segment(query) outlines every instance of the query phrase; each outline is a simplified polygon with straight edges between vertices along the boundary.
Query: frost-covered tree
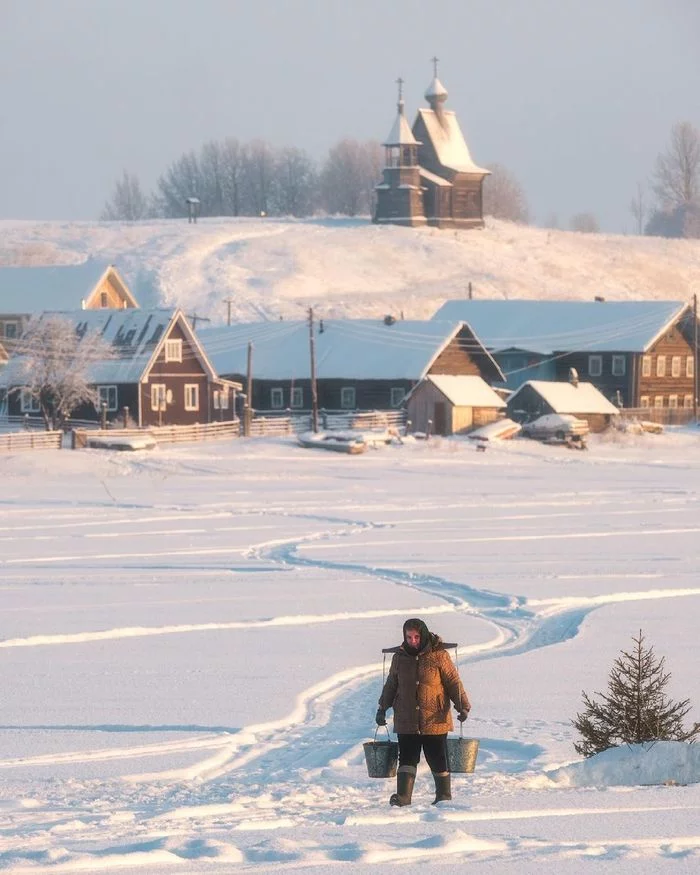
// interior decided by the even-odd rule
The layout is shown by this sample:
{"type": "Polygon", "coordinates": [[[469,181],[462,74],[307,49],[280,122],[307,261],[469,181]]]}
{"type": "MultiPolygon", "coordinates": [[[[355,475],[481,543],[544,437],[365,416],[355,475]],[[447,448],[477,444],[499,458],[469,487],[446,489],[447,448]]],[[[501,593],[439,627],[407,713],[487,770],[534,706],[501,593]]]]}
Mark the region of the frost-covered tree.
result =
{"type": "Polygon", "coordinates": [[[363,143],[350,139],[344,139],[331,148],[320,175],[320,189],[323,208],[329,213],[353,216],[370,214],[373,206],[374,188],[380,178],[383,159],[381,145],[373,141],[363,143]]]}
{"type": "Polygon", "coordinates": [[[81,404],[90,402],[97,405],[99,400],[97,390],[90,382],[89,376],[92,365],[98,361],[108,360],[114,357],[113,349],[98,332],[77,333],[75,323],[58,315],[50,314],[33,318],[17,346],[16,353],[21,369],[22,388],[14,391],[27,391],[38,402],[47,430],[59,430],[71,414],[81,404]]]}
{"type": "Polygon", "coordinates": [[[630,202],[629,209],[634,221],[635,232],[639,235],[644,234],[645,225],[647,214],[647,207],[644,189],[640,182],[638,183],[636,193],[630,202]]]}
{"type": "Polygon", "coordinates": [[[670,211],[684,205],[700,203],[700,131],[687,121],[675,124],[672,128],[670,142],[665,152],[658,155],[653,176],[654,183],[653,187],[661,210],[670,211]]]}
{"type": "Polygon", "coordinates": [[[236,138],[230,137],[223,141],[221,148],[222,172],[222,194],[224,205],[224,215],[239,216],[242,212],[242,182],[243,148],[236,138]]]}
{"type": "Polygon", "coordinates": [[[583,691],[584,710],[571,722],[582,738],[573,745],[579,754],[588,757],[612,747],[629,744],[663,740],[692,741],[700,731],[700,723],[687,730],[683,727],[683,721],[691,707],[688,699],[678,702],[669,701],[664,692],[671,675],[664,670],[664,658],[657,660],[652,647],[646,647],[641,629],[637,638],[633,637],[634,647],[629,651],[622,651],[614,663],[609,675],[607,693],[596,692],[593,698],[583,691]]]}
{"type": "Polygon", "coordinates": [[[527,202],[523,188],[511,172],[503,165],[496,163],[489,165],[491,173],[484,181],[484,214],[495,218],[507,220],[523,224],[527,224],[529,220],[529,212],[527,202]]]}
{"type": "Polygon", "coordinates": [[[573,216],[571,220],[570,227],[572,231],[582,233],[598,233],[600,229],[598,221],[592,213],[586,212],[582,212],[573,216]]]}
{"type": "Polygon", "coordinates": [[[165,172],[157,181],[158,193],[157,197],[160,209],[164,217],[169,218],[185,217],[188,213],[186,201],[187,197],[199,197],[201,202],[201,215],[212,215],[209,211],[210,205],[201,195],[203,187],[201,173],[198,159],[193,150],[184,154],[169,166],[165,172]]]}
{"type": "Polygon", "coordinates": [[[100,217],[101,221],[137,221],[149,217],[153,213],[147,197],[143,192],[137,176],[124,170],[121,179],[117,180],[112,196],[106,203],[100,217]]]}
{"type": "Polygon", "coordinates": [[[284,148],[278,152],[275,159],[273,193],[274,213],[299,217],[310,215],[314,210],[316,195],[316,174],[313,160],[303,151],[296,148],[284,148]]]}

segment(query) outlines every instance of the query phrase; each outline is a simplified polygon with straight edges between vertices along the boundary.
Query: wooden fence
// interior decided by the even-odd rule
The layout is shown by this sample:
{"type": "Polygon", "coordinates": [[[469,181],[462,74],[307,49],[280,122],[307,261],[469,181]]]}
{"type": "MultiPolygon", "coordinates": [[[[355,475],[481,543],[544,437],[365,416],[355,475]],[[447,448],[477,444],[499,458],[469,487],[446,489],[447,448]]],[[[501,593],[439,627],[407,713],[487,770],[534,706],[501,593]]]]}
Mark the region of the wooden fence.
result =
{"type": "Polygon", "coordinates": [[[23,431],[21,432],[12,432],[0,434],[0,452],[5,451],[35,450],[44,449],[61,449],[64,433],[60,431],[23,431]]]}
{"type": "Polygon", "coordinates": [[[77,449],[86,448],[91,439],[100,438],[120,438],[127,439],[132,438],[151,437],[159,444],[165,444],[183,442],[197,442],[201,441],[225,439],[239,436],[239,421],[189,425],[185,426],[165,426],[135,429],[116,428],[112,429],[73,429],[73,448],[77,449]]]}
{"type": "Polygon", "coordinates": [[[628,420],[643,420],[666,425],[686,425],[694,421],[694,413],[693,408],[669,408],[644,407],[640,408],[622,408],[620,411],[621,418],[628,420]]]}

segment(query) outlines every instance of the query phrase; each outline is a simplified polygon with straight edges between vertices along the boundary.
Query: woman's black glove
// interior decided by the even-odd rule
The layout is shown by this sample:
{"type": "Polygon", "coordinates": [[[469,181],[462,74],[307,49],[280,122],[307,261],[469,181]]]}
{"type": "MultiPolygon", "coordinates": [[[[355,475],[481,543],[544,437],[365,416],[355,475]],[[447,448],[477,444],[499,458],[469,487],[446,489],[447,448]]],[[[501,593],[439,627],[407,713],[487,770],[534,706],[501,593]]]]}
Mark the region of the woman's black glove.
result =
{"type": "Polygon", "coordinates": [[[462,709],[458,714],[457,718],[460,723],[463,723],[468,717],[469,713],[469,709],[462,709]]]}
{"type": "Polygon", "coordinates": [[[380,707],[376,712],[375,721],[378,726],[386,726],[386,714],[385,710],[380,707]]]}

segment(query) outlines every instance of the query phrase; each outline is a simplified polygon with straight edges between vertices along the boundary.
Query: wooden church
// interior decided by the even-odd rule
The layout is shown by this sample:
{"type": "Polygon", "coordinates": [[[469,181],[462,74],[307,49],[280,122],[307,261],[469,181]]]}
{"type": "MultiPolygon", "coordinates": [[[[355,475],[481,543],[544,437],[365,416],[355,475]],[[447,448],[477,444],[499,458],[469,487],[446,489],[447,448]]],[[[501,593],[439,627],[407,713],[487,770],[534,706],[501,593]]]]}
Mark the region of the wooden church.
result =
{"type": "Polygon", "coordinates": [[[476,165],[472,159],[455,113],[444,108],[448,93],[437,76],[437,59],[433,58],[434,76],[425,94],[430,108],[420,108],[411,130],[405,116],[402,92],[402,79],[398,79],[399,93],[397,118],[385,142],[385,163],[382,182],[375,187],[376,197],[375,223],[409,226],[429,225],[444,228],[479,228],[484,226],[482,193],[483,181],[490,171],[476,165]]]}

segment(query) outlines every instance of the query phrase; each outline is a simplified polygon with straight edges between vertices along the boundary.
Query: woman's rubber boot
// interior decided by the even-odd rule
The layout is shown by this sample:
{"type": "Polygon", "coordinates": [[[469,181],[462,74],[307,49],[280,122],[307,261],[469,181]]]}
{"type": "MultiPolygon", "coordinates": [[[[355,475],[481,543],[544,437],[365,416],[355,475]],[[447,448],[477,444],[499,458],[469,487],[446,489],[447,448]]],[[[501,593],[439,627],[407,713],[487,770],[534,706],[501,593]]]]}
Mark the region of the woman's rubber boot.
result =
{"type": "Polygon", "coordinates": [[[417,770],[415,766],[400,766],[397,773],[397,792],[391,795],[390,800],[390,805],[395,806],[409,806],[411,803],[412,796],[417,770]]]}
{"type": "Polygon", "coordinates": [[[451,790],[451,775],[449,772],[439,773],[433,773],[433,777],[435,783],[436,797],[432,804],[436,804],[443,801],[448,801],[452,799],[451,790]]]}

